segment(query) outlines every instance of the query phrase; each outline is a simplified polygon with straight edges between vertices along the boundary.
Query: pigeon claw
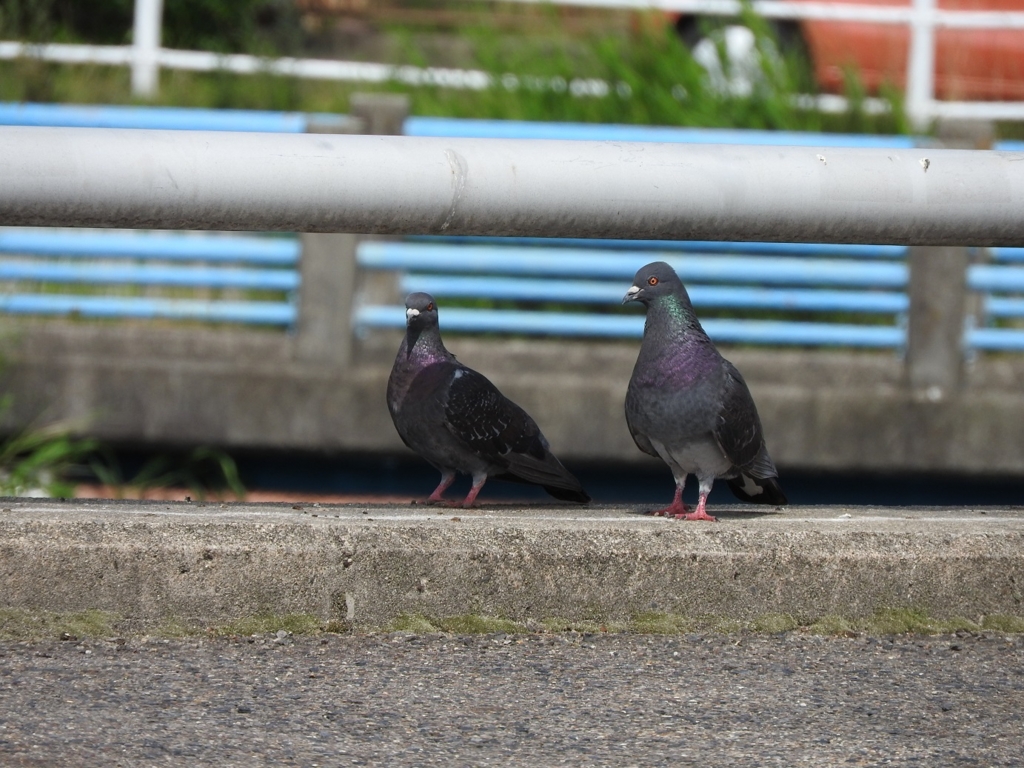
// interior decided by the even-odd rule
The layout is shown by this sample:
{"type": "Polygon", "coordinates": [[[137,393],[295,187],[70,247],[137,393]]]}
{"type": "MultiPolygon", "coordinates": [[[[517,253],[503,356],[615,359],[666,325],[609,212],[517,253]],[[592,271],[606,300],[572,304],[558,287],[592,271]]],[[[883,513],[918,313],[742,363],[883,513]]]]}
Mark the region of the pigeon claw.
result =
{"type": "Polygon", "coordinates": [[[685,504],[674,504],[664,508],[650,511],[648,514],[655,516],[676,517],[680,517],[688,513],[688,509],[685,504]]]}
{"type": "Polygon", "coordinates": [[[691,513],[674,515],[675,519],[692,520],[699,520],[717,522],[717,518],[708,514],[702,510],[698,509],[697,511],[691,513]]]}
{"type": "Polygon", "coordinates": [[[677,484],[672,503],[667,507],[650,512],[650,514],[657,516],[674,517],[680,517],[688,512],[688,508],[682,500],[682,487],[677,484]]]}

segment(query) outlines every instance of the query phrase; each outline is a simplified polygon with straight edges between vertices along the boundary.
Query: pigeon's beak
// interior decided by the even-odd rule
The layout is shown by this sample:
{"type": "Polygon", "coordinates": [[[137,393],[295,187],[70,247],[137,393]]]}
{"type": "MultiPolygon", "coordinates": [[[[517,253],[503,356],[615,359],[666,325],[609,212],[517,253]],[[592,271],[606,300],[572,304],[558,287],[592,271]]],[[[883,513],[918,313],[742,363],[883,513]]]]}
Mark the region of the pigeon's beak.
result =
{"type": "Polygon", "coordinates": [[[628,290],[622,300],[622,304],[624,304],[638,299],[638,295],[641,289],[637,286],[633,284],[628,290]]]}
{"type": "Polygon", "coordinates": [[[419,310],[412,308],[408,308],[406,311],[407,322],[420,315],[419,310]]]}

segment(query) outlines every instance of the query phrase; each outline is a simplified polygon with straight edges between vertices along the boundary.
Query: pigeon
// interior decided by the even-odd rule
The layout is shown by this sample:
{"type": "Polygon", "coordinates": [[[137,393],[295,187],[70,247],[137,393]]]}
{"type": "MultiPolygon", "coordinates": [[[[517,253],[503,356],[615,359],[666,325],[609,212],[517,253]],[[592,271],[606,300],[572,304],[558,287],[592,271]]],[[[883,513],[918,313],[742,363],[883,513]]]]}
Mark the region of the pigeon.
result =
{"type": "Polygon", "coordinates": [[[405,302],[407,329],[388,381],[387,402],[395,426],[403,442],[442,473],[441,482],[427,500],[429,504],[444,502],[442,495],[459,473],[472,475],[472,486],[462,505],[470,508],[489,477],[539,485],[556,499],[585,503],[591,500],[577,479],[557,460],[536,423],[523,409],[502,395],[486,377],[457,361],[444,345],[440,335],[437,304],[430,294],[419,292],[410,294],[405,302]]]}
{"type": "Polygon", "coordinates": [[[661,458],[672,471],[676,484],[675,496],[670,506],[652,513],[690,520],[716,520],[706,512],[706,501],[715,480],[723,477],[739,500],[779,506],[789,503],[778,482],[778,474],[766,448],[762,428],[751,394],[741,374],[728,360],[724,359],[701,326],[683,284],[669,264],[657,261],[640,268],[622,302],[641,302],[647,311],[642,344],[628,387],[625,403],[626,422],[636,445],[643,452],[661,458]],[[696,510],[690,513],[681,498],[687,475],[695,474],[699,484],[699,500],[696,510]]]}

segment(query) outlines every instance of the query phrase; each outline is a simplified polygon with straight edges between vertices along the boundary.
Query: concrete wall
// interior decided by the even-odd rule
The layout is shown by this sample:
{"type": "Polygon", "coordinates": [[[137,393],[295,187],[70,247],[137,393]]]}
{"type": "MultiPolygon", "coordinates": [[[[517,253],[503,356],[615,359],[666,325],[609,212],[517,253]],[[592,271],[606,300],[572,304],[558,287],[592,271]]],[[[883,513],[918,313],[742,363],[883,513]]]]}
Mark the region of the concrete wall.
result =
{"type": "MultiPolygon", "coordinates": [[[[294,335],[269,332],[160,328],[128,323],[7,322],[8,362],[4,389],[15,402],[3,426],[9,429],[56,420],[71,421],[78,431],[110,441],[233,447],[403,452],[383,402],[386,380],[398,342],[397,334],[383,334],[356,344],[349,335],[324,335],[314,342],[305,336],[307,325],[294,335]]],[[[913,386],[909,367],[892,353],[725,349],[750,382],[777,464],[793,467],[888,470],[915,469],[1024,472],[1024,360],[1014,357],[982,357],[963,370],[960,385],[950,390],[913,386]]],[[[534,416],[560,456],[571,459],[643,460],[626,431],[621,404],[638,346],[636,342],[481,340],[451,337],[448,344],[461,360],[481,371],[534,416]]]]}

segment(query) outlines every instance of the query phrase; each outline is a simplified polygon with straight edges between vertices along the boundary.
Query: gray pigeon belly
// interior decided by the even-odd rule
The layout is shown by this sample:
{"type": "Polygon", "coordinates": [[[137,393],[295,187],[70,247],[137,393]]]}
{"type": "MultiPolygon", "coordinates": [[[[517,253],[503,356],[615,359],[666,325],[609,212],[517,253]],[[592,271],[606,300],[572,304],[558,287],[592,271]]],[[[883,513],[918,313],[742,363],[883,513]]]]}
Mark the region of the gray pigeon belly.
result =
{"type": "Polygon", "coordinates": [[[438,412],[433,418],[423,418],[423,413],[409,414],[400,414],[401,432],[407,443],[417,446],[417,452],[438,470],[453,470],[466,474],[472,474],[483,471],[494,472],[494,468],[477,456],[447,430],[443,425],[443,413],[438,412]]]}
{"type": "Polygon", "coordinates": [[[733,468],[731,463],[711,435],[707,434],[684,442],[667,444],[651,437],[651,442],[658,454],[674,470],[674,474],[693,474],[700,478],[713,478],[731,476],[733,468]]]}

